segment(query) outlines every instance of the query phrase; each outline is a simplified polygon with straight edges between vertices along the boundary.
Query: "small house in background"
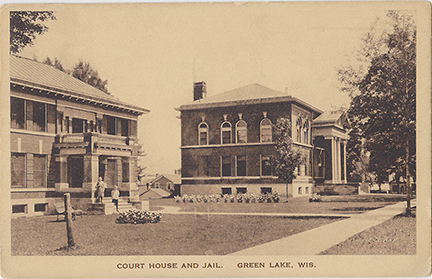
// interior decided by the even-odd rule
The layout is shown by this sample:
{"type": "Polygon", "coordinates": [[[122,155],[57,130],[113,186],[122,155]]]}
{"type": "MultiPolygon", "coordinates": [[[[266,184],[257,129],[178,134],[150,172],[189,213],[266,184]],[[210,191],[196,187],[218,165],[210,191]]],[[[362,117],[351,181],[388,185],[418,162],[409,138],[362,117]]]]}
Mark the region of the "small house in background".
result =
{"type": "Polygon", "coordinates": [[[175,196],[180,195],[180,191],[181,179],[180,175],[176,174],[160,174],[162,175],[151,176],[147,176],[142,179],[139,187],[140,197],[141,200],[151,199],[166,198],[175,196]]]}

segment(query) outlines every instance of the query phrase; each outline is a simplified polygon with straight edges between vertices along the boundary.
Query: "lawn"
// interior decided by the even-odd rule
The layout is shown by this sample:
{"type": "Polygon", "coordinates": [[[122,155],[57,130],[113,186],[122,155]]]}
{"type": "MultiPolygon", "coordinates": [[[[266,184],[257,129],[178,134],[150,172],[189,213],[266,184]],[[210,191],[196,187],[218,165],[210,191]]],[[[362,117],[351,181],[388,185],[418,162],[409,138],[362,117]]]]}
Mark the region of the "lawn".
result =
{"type": "Polygon", "coordinates": [[[321,253],[321,255],[412,255],[416,254],[416,218],[399,215],[381,224],[364,231],[350,238],[343,242],[336,245],[321,253]]]}
{"type": "Polygon", "coordinates": [[[266,213],[300,213],[355,214],[364,213],[365,211],[377,209],[406,199],[406,195],[386,195],[381,194],[377,195],[367,195],[361,196],[357,195],[339,196],[322,196],[322,202],[309,203],[307,197],[289,198],[287,203],[285,198],[278,203],[225,203],[221,202],[217,203],[177,203],[172,199],[166,199],[150,200],[150,210],[156,211],[160,210],[165,206],[169,206],[180,207],[180,211],[189,212],[195,211],[200,212],[251,212],[255,213],[259,212],[266,213]]]}
{"type": "Polygon", "coordinates": [[[297,218],[253,216],[187,215],[168,215],[163,216],[161,222],[154,224],[115,224],[116,215],[86,215],[73,222],[74,239],[79,248],[69,251],[58,249],[67,245],[65,222],[56,222],[56,217],[48,216],[12,219],[12,255],[24,256],[29,255],[205,255],[223,255],[278,239],[330,223],[339,220],[338,218],[297,218]]]}

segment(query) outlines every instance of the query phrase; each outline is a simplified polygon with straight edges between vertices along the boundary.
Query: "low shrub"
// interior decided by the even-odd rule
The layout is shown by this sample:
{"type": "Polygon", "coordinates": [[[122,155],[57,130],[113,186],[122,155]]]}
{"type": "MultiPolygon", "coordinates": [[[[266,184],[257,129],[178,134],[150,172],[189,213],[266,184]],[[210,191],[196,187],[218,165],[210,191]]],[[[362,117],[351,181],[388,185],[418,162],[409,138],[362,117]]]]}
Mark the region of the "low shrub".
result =
{"type": "Polygon", "coordinates": [[[118,218],[114,221],[118,224],[138,224],[153,223],[157,223],[161,220],[162,216],[162,214],[160,213],[156,213],[147,211],[133,210],[127,210],[129,211],[122,212],[120,213],[118,218]]]}
{"type": "Polygon", "coordinates": [[[273,202],[277,204],[280,200],[281,195],[277,191],[272,193],[261,194],[251,193],[240,193],[236,195],[228,194],[221,195],[221,194],[212,195],[208,195],[200,196],[202,195],[193,196],[195,195],[187,196],[189,195],[179,196],[175,196],[174,198],[177,203],[217,203],[221,202],[228,203],[255,203],[257,202],[262,203],[266,202],[269,203],[273,202]]]}
{"type": "Polygon", "coordinates": [[[309,202],[321,202],[322,200],[320,195],[315,193],[310,196],[309,197],[309,202]]]}

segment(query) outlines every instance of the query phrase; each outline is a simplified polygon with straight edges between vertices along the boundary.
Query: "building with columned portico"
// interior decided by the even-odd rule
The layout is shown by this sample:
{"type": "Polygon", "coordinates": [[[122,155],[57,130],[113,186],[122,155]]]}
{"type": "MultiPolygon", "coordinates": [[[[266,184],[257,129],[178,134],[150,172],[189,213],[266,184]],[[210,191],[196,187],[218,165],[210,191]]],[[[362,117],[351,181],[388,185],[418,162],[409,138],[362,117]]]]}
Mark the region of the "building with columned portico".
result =
{"type": "Polygon", "coordinates": [[[55,202],[61,202],[64,193],[69,192],[72,198],[94,202],[94,193],[98,177],[102,177],[107,185],[108,196],[113,186],[118,186],[123,197],[127,197],[128,202],[139,201],[136,171],[138,147],[137,142],[137,122],[139,116],[149,112],[149,110],[125,103],[110,94],[99,90],[51,66],[18,56],[10,56],[10,111],[11,190],[12,216],[41,215],[47,213],[55,202]]]}
{"type": "Polygon", "coordinates": [[[278,192],[283,195],[294,196],[306,196],[312,194],[316,183],[331,185],[346,183],[346,143],[348,136],[343,127],[345,117],[343,112],[324,112],[296,97],[258,84],[252,84],[208,97],[205,82],[196,82],[194,86],[193,95],[194,101],[179,107],[181,123],[181,141],[182,177],[181,194],[234,194],[250,192],[257,193],[278,192]],[[273,126],[279,118],[290,119],[293,145],[303,153],[305,160],[296,171],[297,178],[288,185],[274,175],[269,163],[270,157],[276,154],[273,126]]]}

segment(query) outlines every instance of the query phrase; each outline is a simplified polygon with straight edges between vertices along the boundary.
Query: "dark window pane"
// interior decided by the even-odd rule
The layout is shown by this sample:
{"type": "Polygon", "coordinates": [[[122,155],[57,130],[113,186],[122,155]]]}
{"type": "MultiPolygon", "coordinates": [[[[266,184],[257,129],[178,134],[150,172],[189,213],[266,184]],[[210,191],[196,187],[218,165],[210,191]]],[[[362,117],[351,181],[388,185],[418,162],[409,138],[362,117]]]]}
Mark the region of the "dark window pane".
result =
{"type": "Polygon", "coordinates": [[[42,187],[46,187],[46,156],[44,155],[34,155],[33,159],[34,161],[34,167],[33,174],[34,184],[33,184],[35,188],[42,187]]]}
{"type": "Polygon", "coordinates": [[[33,130],[36,131],[45,131],[45,104],[37,102],[33,102],[33,130]]]}
{"type": "Polygon", "coordinates": [[[268,176],[272,175],[270,160],[270,157],[268,156],[263,156],[261,162],[261,175],[264,176],[268,176]]]}
{"type": "Polygon", "coordinates": [[[246,156],[237,156],[237,176],[246,176],[246,156]]]}
{"type": "Polygon", "coordinates": [[[264,194],[272,193],[272,188],[270,187],[261,187],[261,193],[264,194]]]}
{"type": "Polygon", "coordinates": [[[222,176],[231,176],[231,157],[229,156],[226,156],[222,157],[222,176]]]}
{"type": "Polygon", "coordinates": [[[116,121],[115,117],[109,116],[107,116],[107,134],[114,135],[116,134],[116,121]]]}
{"type": "Polygon", "coordinates": [[[27,211],[27,205],[13,205],[12,208],[12,213],[26,213],[27,211]]]}
{"type": "Polygon", "coordinates": [[[72,121],[72,133],[83,133],[84,129],[83,131],[84,120],[82,119],[73,118],[72,121]]]}
{"type": "Polygon", "coordinates": [[[45,203],[41,204],[35,204],[34,207],[34,211],[37,212],[45,212],[46,210],[46,208],[47,204],[45,203]]]}
{"type": "Polygon", "coordinates": [[[222,142],[223,144],[227,144],[231,143],[231,131],[223,131],[222,134],[222,142]]]}
{"type": "Polygon", "coordinates": [[[129,182],[130,175],[129,174],[129,162],[125,161],[123,161],[122,164],[122,181],[125,182],[129,182]]]}
{"type": "Polygon", "coordinates": [[[121,135],[123,136],[127,136],[131,135],[129,133],[129,120],[125,119],[121,119],[121,135]]]}
{"type": "Polygon", "coordinates": [[[24,129],[25,118],[24,109],[24,100],[11,97],[11,128],[22,129],[24,129]]]}
{"type": "Polygon", "coordinates": [[[25,156],[24,154],[12,153],[11,156],[11,183],[12,187],[23,188],[25,188],[26,185],[25,180],[26,179],[25,172],[25,156]]]}
{"type": "Polygon", "coordinates": [[[247,188],[245,187],[238,187],[236,188],[237,194],[243,193],[242,194],[248,193],[247,192],[247,188]]]}
{"type": "Polygon", "coordinates": [[[232,194],[232,188],[222,188],[222,193],[223,195],[228,194],[228,195],[232,194]]]}
{"type": "Polygon", "coordinates": [[[200,134],[200,145],[206,145],[208,144],[207,139],[207,132],[205,131],[201,131],[200,134]]]}

